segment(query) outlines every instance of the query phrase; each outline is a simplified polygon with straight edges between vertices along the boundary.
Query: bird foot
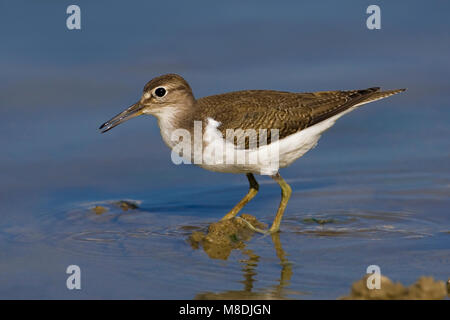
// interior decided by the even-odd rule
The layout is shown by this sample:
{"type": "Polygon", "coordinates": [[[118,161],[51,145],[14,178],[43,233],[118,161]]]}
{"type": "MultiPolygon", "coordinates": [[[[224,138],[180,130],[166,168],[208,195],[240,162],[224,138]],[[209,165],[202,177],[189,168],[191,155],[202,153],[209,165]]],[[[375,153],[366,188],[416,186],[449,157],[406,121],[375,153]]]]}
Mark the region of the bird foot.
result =
{"type": "Polygon", "coordinates": [[[236,217],[236,219],[238,219],[242,221],[246,224],[249,229],[255,232],[260,233],[264,235],[270,235],[274,233],[278,232],[278,230],[272,230],[272,228],[268,229],[262,229],[255,227],[249,222],[246,220],[240,217],[236,217]]]}

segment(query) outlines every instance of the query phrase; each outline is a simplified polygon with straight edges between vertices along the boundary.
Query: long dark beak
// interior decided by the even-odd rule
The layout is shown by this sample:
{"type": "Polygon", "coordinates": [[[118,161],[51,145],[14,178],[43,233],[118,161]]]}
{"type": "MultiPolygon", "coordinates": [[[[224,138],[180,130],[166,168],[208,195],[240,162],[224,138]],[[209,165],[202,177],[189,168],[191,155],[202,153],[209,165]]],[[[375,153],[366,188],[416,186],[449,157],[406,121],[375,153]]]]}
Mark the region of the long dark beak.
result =
{"type": "Polygon", "coordinates": [[[124,111],[114,117],[100,126],[101,133],[104,133],[110,130],[115,127],[121,123],[138,116],[144,113],[142,111],[144,107],[139,103],[139,102],[134,104],[124,111]]]}

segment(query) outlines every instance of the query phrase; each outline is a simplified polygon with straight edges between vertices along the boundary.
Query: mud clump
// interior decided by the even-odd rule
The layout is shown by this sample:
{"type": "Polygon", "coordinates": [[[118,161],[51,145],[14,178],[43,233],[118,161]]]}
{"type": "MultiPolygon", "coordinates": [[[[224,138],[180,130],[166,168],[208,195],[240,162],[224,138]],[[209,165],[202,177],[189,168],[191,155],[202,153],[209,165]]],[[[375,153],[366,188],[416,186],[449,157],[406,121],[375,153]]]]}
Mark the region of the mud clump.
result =
{"type": "MultiPolygon", "coordinates": [[[[119,208],[123,211],[134,210],[139,208],[140,207],[136,204],[132,202],[123,200],[118,201],[112,202],[112,205],[119,208]]],[[[93,206],[90,210],[97,215],[101,215],[104,213],[109,211],[109,209],[105,206],[99,205],[93,206]]]]}
{"type": "Polygon", "coordinates": [[[444,281],[436,281],[431,277],[420,277],[415,283],[408,287],[403,286],[400,282],[393,283],[388,277],[381,276],[381,289],[367,289],[367,280],[370,275],[367,275],[360,280],[353,283],[350,294],[348,296],[342,297],[339,299],[350,300],[437,300],[444,299],[447,294],[447,287],[444,281]]]}
{"type": "Polygon", "coordinates": [[[450,277],[447,281],[447,293],[450,298],[450,277]]]}
{"type": "Polygon", "coordinates": [[[254,233],[244,220],[245,220],[256,228],[264,229],[268,226],[260,222],[253,216],[248,214],[243,214],[239,217],[213,223],[209,226],[207,234],[197,231],[192,233],[188,240],[191,246],[195,249],[202,247],[209,257],[215,259],[221,259],[226,260],[233,249],[243,249],[245,246],[245,241],[249,241],[254,233]]]}
{"type": "Polygon", "coordinates": [[[134,210],[139,208],[137,204],[133,203],[134,202],[127,201],[121,200],[123,201],[119,201],[112,203],[115,205],[121,208],[123,211],[134,210]]]}
{"type": "Polygon", "coordinates": [[[117,201],[105,202],[91,207],[89,209],[86,213],[88,214],[88,218],[94,221],[99,222],[105,222],[110,221],[118,217],[122,213],[128,212],[139,208],[138,204],[130,201],[122,200],[117,201]]]}
{"type": "Polygon", "coordinates": [[[105,207],[98,205],[96,206],[92,208],[91,207],[91,211],[95,213],[96,215],[100,215],[108,211],[109,210],[105,207]]]}

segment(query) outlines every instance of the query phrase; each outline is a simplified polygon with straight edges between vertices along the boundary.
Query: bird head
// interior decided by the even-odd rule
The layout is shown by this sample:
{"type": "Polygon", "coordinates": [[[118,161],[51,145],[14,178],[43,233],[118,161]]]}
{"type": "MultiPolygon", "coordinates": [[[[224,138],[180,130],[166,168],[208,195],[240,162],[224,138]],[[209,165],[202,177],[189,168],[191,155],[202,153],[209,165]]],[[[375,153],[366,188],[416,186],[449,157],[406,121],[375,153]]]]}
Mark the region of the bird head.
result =
{"type": "Polygon", "coordinates": [[[102,133],[106,132],[123,122],[143,114],[149,114],[157,117],[162,116],[167,113],[173,112],[173,110],[193,105],[195,100],[191,89],[188,83],[180,76],[176,74],[167,74],[155,78],[148,82],[143,89],[143,93],[139,101],[100,126],[100,129],[102,133]]]}

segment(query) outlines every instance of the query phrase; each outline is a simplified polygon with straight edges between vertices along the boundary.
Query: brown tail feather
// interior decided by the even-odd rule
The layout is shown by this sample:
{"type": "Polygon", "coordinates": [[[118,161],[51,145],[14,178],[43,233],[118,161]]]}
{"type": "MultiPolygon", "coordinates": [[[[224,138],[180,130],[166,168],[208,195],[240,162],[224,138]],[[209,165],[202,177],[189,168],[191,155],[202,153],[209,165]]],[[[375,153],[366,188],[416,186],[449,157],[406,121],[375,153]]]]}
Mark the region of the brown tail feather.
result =
{"type": "Polygon", "coordinates": [[[396,90],[391,90],[378,92],[374,93],[367,98],[364,102],[370,102],[378,100],[394,95],[402,92],[406,90],[407,89],[394,89],[396,90]]]}

